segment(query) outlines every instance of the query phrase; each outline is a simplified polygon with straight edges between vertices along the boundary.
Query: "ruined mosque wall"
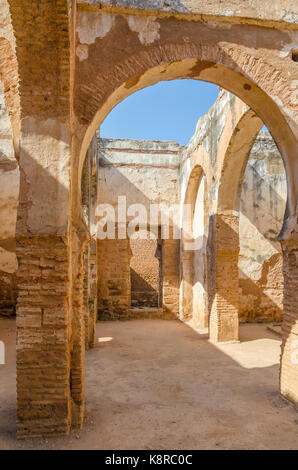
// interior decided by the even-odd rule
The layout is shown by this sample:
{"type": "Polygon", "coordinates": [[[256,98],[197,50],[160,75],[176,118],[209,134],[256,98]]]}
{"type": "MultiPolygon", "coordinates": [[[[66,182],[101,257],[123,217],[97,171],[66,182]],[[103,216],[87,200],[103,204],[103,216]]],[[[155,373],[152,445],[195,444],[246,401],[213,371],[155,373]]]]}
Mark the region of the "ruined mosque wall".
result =
{"type": "MultiPolygon", "coordinates": [[[[240,242],[239,267],[239,313],[241,321],[265,321],[280,320],[282,312],[282,294],[283,290],[282,259],[280,243],[276,240],[282,226],[286,197],[286,181],[282,160],[271,136],[266,132],[261,132],[252,149],[245,172],[241,195],[239,226],[240,242]]],[[[99,203],[109,203],[116,207],[119,195],[127,196],[127,206],[141,202],[148,210],[151,203],[157,203],[167,206],[178,204],[181,194],[180,184],[183,185],[187,174],[186,169],[191,153],[185,158],[185,148],[173,142],[159,142],[112,139],[102,139],[99,154],[99,171],[98,175],[99,203]]],[[[139,240],[99,241],[99,266],[102,266],[100,289],[106,283],[105,292],[100,292],[101,302],[105,301],[111,295],[114,305],[120,306],[120,317],[129,308],[131,300],[129,293],[132,288],[129,277],[129,266],[133,266],[137,276],[135,282],[149,281],[156,291],[158,271],[156,260],[146,256],[154,248],[139,240]],[[107,249],[115,252],[113,257],[107,256],[107,249]],[[103,283],[102,276],[108,277],[103,283]]],[[[215,206],[216,188],[210,184],[205,196],[201,196],[201,207],[205,212],[203,219],[206,225],[202,232],[207,240],[209,218],[215,206]]],[[[177,246],[173,249],[175,254],[170,267],[170,277],[180,270],[177,250],[177,246]]],[[[218,108],[217,119],[213,121],[220,128],[226,124],[222,116],[226,98],[222,97],[223,103],[218,108]]],[[[163,286],[163,291],[177,299],[177,276],[173,286],[163,286]]],[[[208,289],[206,276],[203,280],[198,277],[199,282],[193,283],[203,291],[204,301],[208,289]]],[[[208,264],[207,245],[204,241],[194,259],[202,259],[206,256],[208,264]]],[[[108,301],[105,311],[109,318],[111,306],[108,301]]],[[[210,158],[210,148],[207,144],[209,151],[205,153],[205,159],[210,158]]],[[[208,125],[203,131],[201,126],[200,133],[208,132],[208,125]]],[[[199,303],[194,291],[194,302],[199,303]]],[[[176,300],[173,311],[177,312],[176,300]]],[[[194,273],[200,270],[194,266],[194,273]]],[[[217,141],[215,132],[213,142],[217,141]]],[[[211,152],[213,160],[215,154],[211,152]]],[[[206,167],[206,162],[201,164],[206,167]]]]}
{"type": "MultiPolygon", "coordinates": [[[[198,120],[195,131],[187,146],[181,150],[180,177],[180,225],[183,229],[183,235],[180,250],[181,285],[180,290],[180,318],[184,320],[191,319],[198,323],[200,327],[208,325],[211,310],[217,289],[215,276],[216,270],[216,244],[214,238],[216,230],[216,219],[220,181],[222,180],[222,162],[226,149],[230,142],[232,130],[238,121],[240,114],[248,108],[232,94],[221,90],[216,101],[207,113],[198,120]],[[200,210],[204,212],[199,218],[205,220],[205,225],[198,240],[196,240],[196,230],[191,220],[191,214],[185,217],[185,204],[193,204],[192,210],[195,214],[195,196],[201,181],[196,179],[205,178],[205,187],[200,210]],[[194,248],[187,248],[185,238],[193,237],[196,242],[194,248]],[[201,271],[195,265],[195,259],[206,260],[201,271]],[[237,106],[241,108],[237,115],[237,106]],[[187,194],[191,191],[191,197],[187,194]],[[198,309],[198,303],[200,307],[200,313],[198,309]]],[[[238,289],[238,275],[236,271],[233,281],[238,289]]],[[[231,279],[225,281],[228,290],[231,285],[231,279]]],[[[229,267],[228,272],[232,272],[229,267]]]]}
{"type": "Polygon", "coordinates": [[[282,314],[283,292],[282,255],[280,243],[277,239],[282,226],[286,203],[287,188],[284,168],[281,156],[273,140],[268,132],[261,132],[258,137],[252,149],[246,170],[242,187],[240,211],[240,246],[239,267],[240,319],[255,321],[272,320],[276,321],[281,320],[282,314]]]}
{"type": "MultiPolygon", "coordinates": [[[[242,187],[239,227],[240,232],[239,279],[239,314],[242,321],[280,320],[282,313],[282,297],[283,285],[281,248],[277,238],[282,225],[286,198],[286,183],[283,162],[269,133],[261,132],[253,147],[246,170],[242,187]]],[[[116,207],[120,195],[127,197],[127,206],[141,202],[149,210],[150,204],[159,204],[165,208],[179,204],[188,163],[192,153],[185,154],[185,149],[174,142],[157,142],[114,139],[102,139],[100,147],[96,147],[99,157],[98,186],[98,202],[109,203],[116,207]]],[[[131,304],[131,268],[134,272],[135,298],[137,305],[150,304],[159,306],[158,297],[163,299],[162,305],[166,312],[178,314],[179,264],[179,248],[176,241],[167,241],[164,245],[163,258],[159,259],[160,242],[117,240],[98,243],[99,276],[106,279],[99,284],[101,304],[99,308],[103,313],[103,317],[128,315],[131,304]],[[107,255],[107,243],[114,255],[110,260],[107,255]],[[152,263],[151,253],[156,253],[152,263]]],[[[0,307],[2,315],[13,313],[16,300],[15,278],[17,266],[15,251],[15,232],[19,187],[19,171],[14,152],[10,119],[6,108],[2,88],[0,115],[1,122],[0,157],[0,177],[3,181],[0,197],[1,212],[0,235],[0,307]]],[[[217,105],[217,113],[212,123],[208,120],[206,126],[200,126],[201,137],[208,132],[209,126],[217,127],[218,134],[225,124],[222,114],[227,99],[223,95],[217,105]]],[[[216,182],[210,180],[208,184],[205,208],[208,217],[213,212],[217,189],[216,182]]],[[[209,143],[206,147],[209,151],[201,152],[203,167],[209,154],[215,159],[209,143]]],[[[208,289],[206,277],[204,286],[201,279],[200,287],[205,295],[208,289]]],[[[204,253],[200,253],[199,260],[208,251],[204,243],[204,253]]],[[[211,141],[215,142],[217,133],[213,134],[211,141]]],[[[206,225],[205,232],[207,237],[209,229],[206,225]]]]}
{"type": "Polygon", "coordinates": [[[150,307],[158,309],[157,316],[164,317],[177,316],[179,304],[179,240],[167,239],[161,241],[160,226],[163,222],[162,217],[174,209],[179,224],[179,178],[180,146],[174,142],[142,141],[115,139],[99,139],[98,144],[98,204],[109,204],[114,206],[117,219],[118,198],[124,196],[127,209],[127,225],[135,217],[129,211],[137,204],[141,204],[148,217],[140,228],[146,232],[147,240],[127,238],[112,240],[98,240],[98,260],[99,318],[104,319],[133,317],[134,311],[129,307],[150,307]],[[153,205],[158,205],[162,215],[156,220],[149,220],[153,205]],[[149,229],[155,234],[157,240],[149,240],[149,229]]]}
{"type": "MultiPolygon", "coordinates": [[[[239,215],[239,240],[240,244],[239,259],[239,316],[241,321],[280,321],[282,314],[283,292],[282,257],[280,244],[277,239],[282,227],[286,203],[287,187],[284,166],[279,152],[269,132],[261,131],[254,144],[249,157],[242,184],[239,215]]],[[[206,115],[200,118],[194,135],[189,144],[181,153],[180,182],[180,204],[183,204],[191,171],[195,165],[199,165],[207,179],[207,187],[204,199],[205,223],[205,239],[211,239],[211,230],[214,216],[217,212],[222,153],[224,130],[230,119],[234,120],[236,97],[222,90],[216,102],[206,115]]],[[[200,282],[202,305],[207,292],[209,297],[209,308],[212,301],[212,286],[213,244],[207,242],[200,247],[200,256],[207,257],[208,273],[200,282]]],[[[183,272],[183,262],[181,268],[182,272],[181,276],[188,279],[195,274],[183,272]]],[[[182,241],[181,257],[183,261],[183,243],[182,241]]],[[[183,305],[183,288],[182,284],[181,296],[183,305]]],[[[198,279],[192,278],[192,286],[198,279]]],[[[189,271],[190,267],[186,264],[184,268],[189,271]]],[[[190,268],[196,271],[195,267],[190,268]]]]}

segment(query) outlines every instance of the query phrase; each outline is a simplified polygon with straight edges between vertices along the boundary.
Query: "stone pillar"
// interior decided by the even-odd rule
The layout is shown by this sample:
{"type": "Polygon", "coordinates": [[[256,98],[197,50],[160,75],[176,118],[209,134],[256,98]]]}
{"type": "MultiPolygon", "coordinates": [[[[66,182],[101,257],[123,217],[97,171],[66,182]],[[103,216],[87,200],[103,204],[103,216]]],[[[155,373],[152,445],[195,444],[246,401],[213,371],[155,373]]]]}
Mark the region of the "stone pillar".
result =
{"type": "Polygon", "coordinates": [[[67,245],[62,237],[54,236],[17,237],[17,254],[19,267],[17,275],[18,292],[17,313],[17,385],[18,407],[18,437],[65,434],[70,431],[71,417],[70,385],[69,381],[70,371],[68,288],[68,254],[67,245]]]}
{"type": "Polygon", "coordinates": [[[18,296],[17,301],[17,357],[18,437],[36,437],[46,435],[69,434],[72,418],[70,371],[71,367],[71,319],[72,315],[71,298],[69,222],[69,193],[70,177],[68,164],[70,155],[69,147],[67,143],[67,126],[59,121],[44,121],[30,117],[22,120],[22,144],[20,154],[20,191],[16,235],[16,251],[18,260],[17,283],[18,296]]]}
{"type": "Polygon", "coordinates": [[[40,2],[28,2],[22,0],[9,3],[15,39],[18,67],[20,107],[20,147],[19,151],[20,191],[16,232],[16,249],[19,266],[17,274],[18,297],[17,302],[17,380],[18,402],[18,437],[25,437],[64,434],[69,433],[72,421],[72,388],[75,382],[71,378],[71,341],[74,331],[71,319],[75,316],[72,303],[73,299],[72,248],[71,244],[73,219],[70,188],[77,185],[77,180],[71,185],[75,155],[72,150],[74,138],[73,127],[73,81],[74,67],[72,58],[75,38],[75,13],[74,2],[44,0],[40,2]],[[31,67],[32,56],[36,59],[31,67]]]}
{"type": "Polygon", "coordinates": [[[282,337],[281,358],[280,381],[280,391],[283,396],[293,402],[298,406],[298,240],[292,240],[282,241],[284,282],[284,303],[283,316],[282,337]]]}
{"type": "Polygon", "coordinates": [[[98,182],[97,148],[97,136],[95,135],[89,148],[91,165],[90,192],[90,225],[91,239],[89,245],[89,298],[88,302],[89,306],[89,321],[88,344],[89,348],[93,347],[95,343],[96,328],[96,324],[98,312],[97,291],[97,217],[98,189],[97,180],[98,182]]]}
{"type": "Polygon", "coordinates": [[[181,269],[181,286],[180,291],[181,299],[180,318],[183,322],[191,319],[193,314],[193,250],[185,251],[182,247],[181,254],[182,258],[181,269]]]}
{"type": "Polygon", "coordinates": [[[166,313],[168,313],[170,317],[177,318],[179,317],[179,268],[180,244],[180,240],[170,239],[164,239],[162,246],[162,257],[163,261],[162,265],[163,271],[163,307],[166,313]]]}
{"type": "Polygon", "coordinates": [[[97,266],[96,241],[91,238],[84,251],[83,261],[84,267],[84,310],[85,332],[85,345],[86,351],[94,346],[97,314],[97,266]]]}
{"type": "Polygon", "coordinates": [[[70,384],[71,404],[72,408],[71,413],[71,425],[75,428],[81,428],[83,424],[84,412],[84,378],[85,372],[84,368],[85,346],[85,327],[84,304],[84,253],[87,242],[87,232],[80,232],[74,230],[72,234],[72,256],[71,260],[72,272],[72,307],[71,330],[71,353],[70,376],[70,384]]]}
{"type": "Polygon", "coordinates": [[[233,342],[239,340],[239,322],[238,318],[239,292],[238,260],[239,256],[239,233],[238,229],[239,223],[238,216],[232,215],[221,215],[219,214],[212,217],[210,226],[209,253],[208,259],[209,269],[209,310],[210,314],[209,321],[209,337],[212,342],[233,342]]]}
{"type": "Polygon", "coordinates": [[[86,350],[89,349],[89,299],[90,291],[89,293],[90,281],[90,254],[89,252],[90,248],[88,243],[83,253],[83,257],[84,277],[83,282],[84,304],[84,311],[85,333],[85,346],[86,350]]]}
{"type": "Polygon", "coordinates": [[[89,281],[90,279],[89,293],[89,321],[88,328],[89,326],[88,337],[88,347],[91,348],[94,346],[95,342],[96,329],[97,313],[98,309],[97,304],[98,304],[97,299],[97,254],[96,241],[92,238],[90,242],[89,255],[90,276],[89,281]]]}

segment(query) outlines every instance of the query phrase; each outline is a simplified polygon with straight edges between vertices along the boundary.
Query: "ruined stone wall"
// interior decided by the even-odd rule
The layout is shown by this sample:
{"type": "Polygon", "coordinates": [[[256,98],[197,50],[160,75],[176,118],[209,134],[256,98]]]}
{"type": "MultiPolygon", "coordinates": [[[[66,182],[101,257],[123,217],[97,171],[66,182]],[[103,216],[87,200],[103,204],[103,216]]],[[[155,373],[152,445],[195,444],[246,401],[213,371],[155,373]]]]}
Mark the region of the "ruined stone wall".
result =
{"type": "Polygon", "coordinates": [[[79,0],[78,4],[110,9],[121,9],[125,8],[135,10],[150,10],[166,14],[171,14],[180,13],[188,15],[215,15],[229,18],[234,16],[251,18],[257,20],[261,19],[290,22],[294,23],[298,22],[296,5],[295,0],[284,0],[283,4],[283,8],[278,8],[274,1],[254,0],[254,2],[231,0],[205,0],[201,1],[193,0],[79,0]]]}
{"type": "Polygon", "coordinates": [[[99,143],[98,176],[98,204],[109,204],[114,207],[117,216],[118,197],[125,197],[128,214],[127,222],[128,227],[134,216],[130,211],[136,204],[140,204],[148,217],[140,227],[140,231],[145,231],[147,239],[98,240],[98,266],[99,318],[126,318],[131,315],[130,308],[131,300],[134,307],[162,307],[166,313],[178,315],[179,291],[179,240],[165,240],[158,242],[164,214],[172,207],[179,210],[179,156],[180,146],[174,142],[139,141],[115,139],[100,139],[99,143]],[[158,205],[160,209],[159,217],[153,221],[150,217],[151,205],[158,205]],[[150,229],[158,239],[150,240],[150,229]]]}
{"type": "MultiPolygon", "coordinates": [[[[220,166],[218,150],[218,143],[227,123],[227,107],[233,107],[236,98],[227,93],[221,93],[212,110],[200,120],[195,134],[187,148],[171,143],[163,143],[106,139],[101,140],[98,183],[99,191],[99,203],[108,202],[116,208],[119,195],[127,196],[127,206],[141,202],[149,212],[150,204],[159,203],[168,206],[179,202],[181,211],[189,175],[190,162],[195,156],[197,165],[201,164],[202,176],[194,190],[193,222],[192,233],[195,248],[188,253],[182,251],[177,251],[177,242],[173,241],[172,253],[165,259],[166,245],[171,245],[168,240],[163,246],[162,272],[164,308],[166,303],[166,296],[170,295],[169,310],[177,312],[177,290],[180,286],[180,296],[185,297],[185,310],[181,318],[186,319],[192,317],[201,325],[207,325],[208,303],[212,303],[212,259],[214,248],[209,230],[217,204],[219,182],[213,177],[220,166]],[[173,284],[168,285],[164,277],[168,265],[173,284]],[[180,267],[181,286],[176,277],[178,263],[180,267]],[[178,179],[180,179],[181,193],[177,195],[178,179]]],[[[261,132],[252,148],[243,178],[239,215],[239,241],[237,246],[238,231],[228,236],[229,241],[235,238],[234,251],[240,249],[235,282],[239,283],[239,317],[241,321],[273,321],[281,319],[283,294],[282,258],[280,244],[277,239],[282,226],[286,197],[286,178],[282,160],[277,148],[268,132],[261,132]]],[[[145,241],[135,240],[130,242],[130,256],[123,252],[127,264],[124,272],[128,273],[129,266],[134,270],[131,283],[119,276],[120,293],[116,296],[123,297],[123,285],[128,286],[135,294],[132,298],[139,306],[142,296],[145,305],[151,295],[154,304],[157,297],[158,272],[157,258],[146,256],[150,250],[145,241]]],[[[126,296],[123,308],[128,308],[130,300],[126,296]]],[[[115,279],[111,290],[116,297],[115,279]]],[[[226,263],[232,254],[225,253],[226,263]]],[[[232,278],[227,277],[227,290],[232,278]]],[[[111,241],[110,246],[113,252],[115,246],[111,241]]],[[[185,222],[180,218],[181,227],[185,222]]]]}
{"type": "Polygon", "coordinates": [[[158,241],[150,239],[150,234],[148,233],[147,239],[130,239],[130,246],[132,254],[130,262],[131,290],[131,303],[133,307],[153,307],[158,308],[159,304],[160,267],[160,261],[158,255],[158,241]]]}
{"type": "MultiPolygon", "coordinates": [[[[9,0],[16,45],[19,78],[10,89],[6,74],[13,62],[9,40],[0,43],[2,74],[14,118],[14,98],[19,92],[21,115],[21,149],[19,156],[21,183],[17,230],[18,282],[17,382],[18,386],[18,435],[35,437],[68,433],[71,426],[82,424],[84,409],[83,274],[82,253],[85,243],[85,227],[81,215],[80,185],[82,162],[95,131],[112,108],[132,93],[161,80],[192,78],[210,81],[231,90],[256,111],[272,131],[286,162],[288,181],[288,210],[283,232],[285,292],[281,382],[281,393],[297,403],[297,365],[289,359],[297,336],[297,258],[297,122],[297,40],[295,31],[297,20],[297,0],[276,1],[196,0],[151,1],[137,0],[43,1],[9,0]],[[143,11],[125,11],[125,7],[143,11]]],[[[211,231],[214,236],[216,250],[211,255],[211,266],[216,261],[217,298],[217,320],[224,318],[227,310],[226,330],[233,330],[236,308],[234,290],[230,298],[231,284],[237,287],[238,277],[233,263],[233,281],[226,274],[231,272],[231,259],[238,260],[237,236],[237,214],[218,213],[209,206],[211,231]],[[219,240],[222,226],[224,237],[219,240]]],[[[164,277],[168,276],[166,305],[175,305],[177,244],[173,241],[165,247],[170,256],[164,266],[164,277]]],[[[221,175],[209,169],[206,175],[208,192],[207,203],[216,201],[216,188],[221,175]]],[[[213,339],[224,341],[230,335],[214,334],[213,339]]],[[[14,65],[12,76],[17,76],[14,65]]],[[[211,134],[220,137],[222,132],[211,134]]]]}
{"type": "MultiPolygon", "coordinates": [[[[221,164],[219,156],[221,148],[225,148],[225,141],[231,137],[229,133],[226,140],[224,130],[237,121],[237,116],[234,108],[237,101],[234,95],[222,91],[219,95],[217,100],[209,111],[199,119],[194,133],[187,147],[182,150],[181,155],[180,178],[180,225],[182,229],[182,238],[180,254],[181,262],[180,309],[180,318],[186,320],[192,319],[201,327],[208,326],[210,312],[215,300],[216,286],[215,274],[216,270],[216,245],[213,234],[216,223],[214,216],[217,211],[218,194],[221,164]],[[191,212],[195,216],[197,193],[201,185],[202,177],[205,181],[205,187],[201,199],[201,208],[200,221],[204,220],[204,229],[197,227],[194,217],[190,215],[190,220],[185,220],[185,204],[191,205],[191,212]],[[195,260],[201,260],[201,271],[195,264],[195,260]],[[193,242],[187,247],[186,242],[193,242]]],[[[231,272],[227,267],[227,273],[231,272]]]]}
{"type": "Polygon", "coordinates": [[[129,312],[131,304],[130,281],[130,261],[131,255],[129,241],[128,239],[120,240],[102,240],[98,241],[97,246],[98,280],[98,316],[99,320],[124,320],[129,318],[129,312]]]}
{"type": "MultiPolygon", "coordinates": [[[[217,272],[223,272],[224,265],[226,270],[222,277],[224,302],[223,311],[227,310],[227,294],[234,282],[234,291],[239,293],[239,300],[231,298],[229,302],[238,310],[240,321],[265,321],[280,320],[282,313],[283,291],[282,257],[280,244],[277,239],[282,227],[286,202],[286,176],[281,156],[268,131],[260,133],[251,149],[245,135],[245,126],[243,135],[235,145],[230,134],[230,143],[225,143],[226,128],[236,126],[236,135],[241,135],[241,119],[237,124],[237,111],[238,101],[232,94],[221,91],[217,101],[207,114],[200,118],[195,133],[186,149],[182,151],[181,160],[180,183],[181,190],[180,203],[183,204],[193,167],[200,166],[207,181],[207,190],[205,198],[205,235],[207,241],[194,256],[207,261],[207,276],[200,279],[199,299],[203,308],[204,293],[208,292],[208,301],[209,315],[216,298],[215,266],[222,266],[217,272]],[[225,176],[226,167],[225,160],[227,154],[233,162],[227,179],[225,176]],[[221,193],[221,184],[226,179],[226,194],[221,193]],[[248,149],[247,157],[239,156],[244,148],[248,149]],[[222,261],[215,260],[218,249],[221,253],[222,261]],[[218,232],[223,240],[218,243],[216,239],[218,232]],[[231,200],[236,188],[236,200],[231,200]],[[238,263],[238,275],[233,267],[238,263]],[[232,172],[237,169],[237,175],[232,172]]],[[[198,269],[189,254],[185,255],[182,242],[181,256],[182,260],[181,270],[182,284],[181,296],[189,295],[189,284],[193,288],[196,282],[189,270],[198,269]],[[186,261],[183,274],[183,256],[186,261]],[[183,293],[183,285],[187,293],[183,293]],[[183,278],[188,281],[183,284],[183,278]]],[[[183,301],[180,307],[181,317],[194,313],[193,307],[186,302],[186,309],[183,313],[183,301]]],[[[243,115],[247,116],[246,125],[257,118],[243,107],[243,115]]]]}
{"type": "Polygon", "coordinates": [[[282,226],[286,203],[287,190],[284,166],[279,152],[271,136],[266,132],[261,132],[253,146],[247,166],[242,187],[239,224],[240,240],[239,275],[240,296],[239,301],[239,312],[241,320],[260,321],[281,320],[282,316],[283,290],[282,256],[280,243],[277,239],[282,226]]]}
{"type": "Polygon", "coordinates": [[[4,84],[0,80],[0,185],[1,189],[0,194],[0,315],[9,315],[15,313],[16,295],[16,277],[17,265],[15,235],[17,211],[19,192],[19,168],[15,156],[13,141],[11,121],[6,106],[4,96],[4,84]]]}
{"type": "Polygon", "coordinates": [[[15,39],[11,22],[9,7],[7,0],[0,0],[0,189],[0,303],[0,314],[9,315],[15,313],[16,295],[16,277],[17,263],[15,245],[15,236],[17,211],[19,192],[19,170],[16,155],[18,150],[19,126],[19,104],[17,63],[15,55],[15,39]]]}

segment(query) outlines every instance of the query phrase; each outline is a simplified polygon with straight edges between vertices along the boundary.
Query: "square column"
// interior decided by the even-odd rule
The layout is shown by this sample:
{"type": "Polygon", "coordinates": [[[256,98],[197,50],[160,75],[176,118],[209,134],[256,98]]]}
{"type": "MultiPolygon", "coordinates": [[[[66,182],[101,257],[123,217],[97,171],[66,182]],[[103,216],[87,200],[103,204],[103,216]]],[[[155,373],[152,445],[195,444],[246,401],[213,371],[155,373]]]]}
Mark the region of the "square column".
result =
{"type": "Polygon", "coordinates": [[[37,437],[49,435],[69,434],[71,423],[70,357],[69,337],[68,278],[68,252],[67,247],[62,237],[52,236],[24,237],[17,239],[17,254],[19,266],[17,277],[18,292],[17,307],[17,365],[18,437],[37,437]]]}
{"type": "Polygon", "coordinates": [[[298,240],[289,240],[287,241],[282,241],[284,281],[284,303],[283,316],[282,337],[281,358],[280,381],[280,391],[283,396],[294,403],[298,407],[298,240]]]}
{"type": "Polygon", "coordinates": [[[239,302],[239,278],[238,269],[239,247],[239,230],[238,232],[239,221],[238,216],[230,215],[218,215],[212,216],[210,227],[210,235],[208,245],[208,253],[209,277],[208,281],[209,291],[209,334],[211,342],[234,342],[239,340],[239,322],[238,318],[239,302]]]}

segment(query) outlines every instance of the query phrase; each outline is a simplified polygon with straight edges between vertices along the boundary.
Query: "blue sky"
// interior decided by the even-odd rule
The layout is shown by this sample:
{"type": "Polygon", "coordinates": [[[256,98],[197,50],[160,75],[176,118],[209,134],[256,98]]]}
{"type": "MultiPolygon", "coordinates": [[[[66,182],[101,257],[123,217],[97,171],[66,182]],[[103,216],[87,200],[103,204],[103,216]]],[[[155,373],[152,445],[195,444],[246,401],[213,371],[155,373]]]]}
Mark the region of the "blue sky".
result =
{"type": "Polygon", "coordinates": [[[101,126],[101,137],[158,140],[174,140],[183,145],[187,144],[194,132],[199,117],[206,113],[216,100],[219,92],[218,87],[212,84],[195,80],[175,80],[168,82],[162,82],[139,91],[130,96],[113,109],[101,126]]]}

